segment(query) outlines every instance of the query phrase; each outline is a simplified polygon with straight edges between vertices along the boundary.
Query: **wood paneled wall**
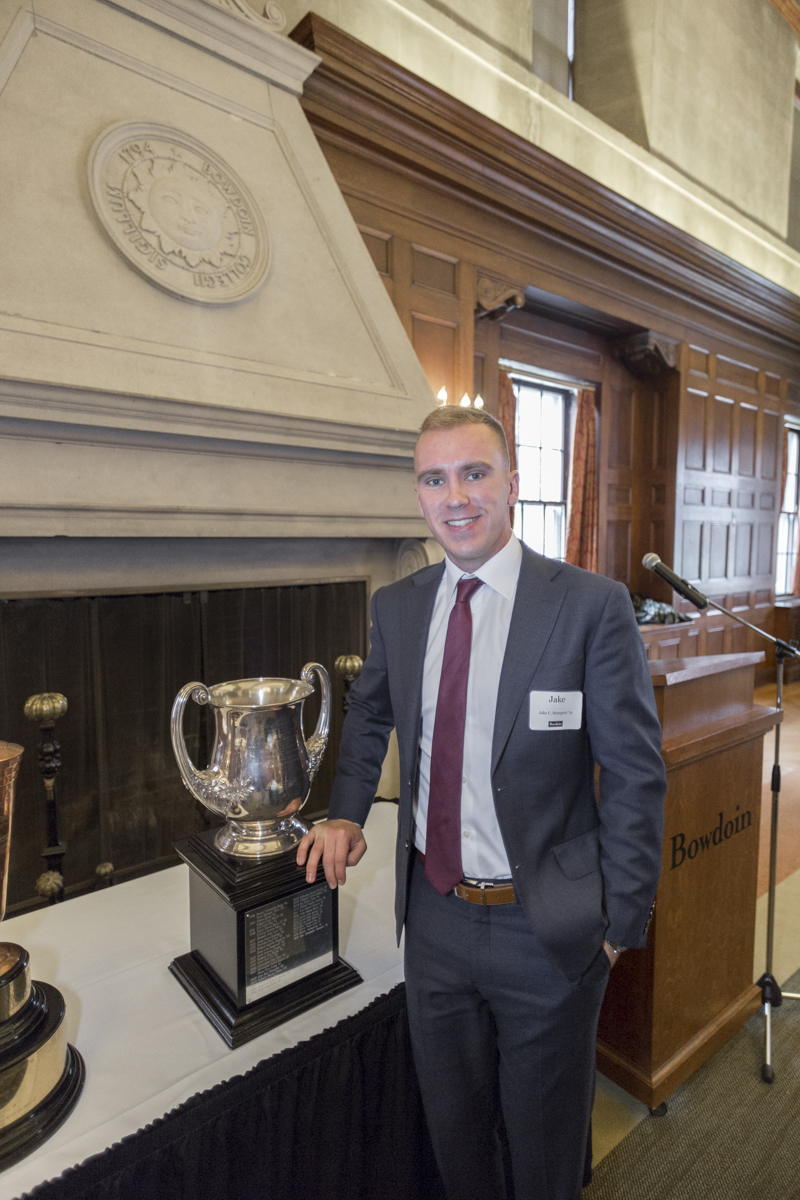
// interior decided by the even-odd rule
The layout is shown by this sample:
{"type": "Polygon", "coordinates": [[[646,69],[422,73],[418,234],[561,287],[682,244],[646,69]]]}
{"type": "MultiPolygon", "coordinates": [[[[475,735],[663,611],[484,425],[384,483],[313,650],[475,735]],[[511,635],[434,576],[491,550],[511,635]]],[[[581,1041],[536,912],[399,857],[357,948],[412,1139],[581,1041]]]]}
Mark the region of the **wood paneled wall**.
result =
{"type": "MultiPolygon", "coordinates": [[[[370,172],[371,195],[362,164],[357,195],[352,185],[352,166],[340,152],[330,157],[365,241],[436,394],[443,385],[451,401],[481,392],[490,411],[496,411],[500,361],[505,360],[595,386],[600,417],[599,461],[600,505],[599,567],[602,572],[626,584],[634,592],[682,604],[669,587],[640,565],[644,554],[652,550],[719,601],[756,623],[768,625],[774,602],[774,567],[786,384],[776,373],[683,343],[679,348],[677,366],[651,378],[635,378],[614,355],[618,335],[610,338],[564,322],[555,308],[551,317],[516,309],[497,322],[478,315],[477,282],[490,264],[478,244],[470,244],[467,229],[455,234],[434,221],[420,213],[415,219],[391,204],[384,170],[370,172]]],[[[658,635],[650,655],[663,657],[753,648],[755,636],[717,616],[680,634],[658,635]]],[[[519,263],[509,286],[526,284],[525,263],[519,263]]]]}
{"type": "Polygon", "coordinates": [[[408,223],[375,204],[351,196],[351,204],[366,245],[380,273],[435,394],[444,386],[451,401],[458,400],[466,392],[473,396],[473,318],[475,303],[476,274],[474,266],[453,253],[452,239],[443,238],[420,222],[416,228],[407,229],[408,223]]]}
{"type": "MultiPolygon", "coordinates": [[[[647,521],[647,549],[654,551],[668,561],[674,544],[675,515],[675,476],[673,465],[676,461],[678,437],[678,404],[679,378],[677,373],[669,372],[650,383],[647,410],[643,427],[642,474],[642,509],[647,521]]],[[[638,571],[640,586],[644,585],[641,562],[638,571]]],[[[649,578],[650,589],[654,585],[649,578]]]]}
{"type": "Polygon", "coordinates": [[[774,559],[781,473],[783,415],[786,397],[785,381],[753,364],[744,364],[693,346],[683,346],[682,355],[681,429],[677,479],[676,511],[681,536],[676,549],[682,575],[702,581],[714,596],[731,595],[743,605],[746,591],[763,593],[761,600],[769,601],[774,575],[774,559]]]}
{"type": "MultiPolygon", "coordinates": [[[[640,563],[651,549],[722,602],[760,625],[771,622],[786,381],[800,378],[800,301],[598,185],[320,19],[309,15],[292,36],[321,55],[323,62],[306,84],[303,106],[435,392],[444,385],[452,402],[480,391],[490,412],[496,405],[500,361],[504,359],[595,386],[600,418],[599,476],[600,484],[599,569],[645,595],[670,601],[672,591],[640,563]],[[678,346],[676,365],[646,378],[633,375],[619,358],[621,337],[648,329],[678,346]],[[529,293],[530,304],[496,321],[475,317],[481,279],[529,293]]],[[[652,656],[751,648],[751,638],[723,618],[703,617],[689,628],[649,630],[652,656]]]]}
{"type": "Polygon", "coordinates": [[[644,554],[653,550],[666,561],[671,561],[674,526],[674,466],[677,443],[677,409],[678,380],[675,372],[666,371],[655,379],[634,379],[617,364],[610,385],[603,397],[600,445],[600,569],[606,574],[625,583],[634,592],[660,599],[669,599],[668,588],[640,565],[644,554]]]}
{"type": "MultiPolygon", "coordinates": [[[[697,346],[683,345],[680,350],[681,385],[679,451],[675,470],[676,568],[684,576],[700,583],[700,588],[724,606],[771,632],[774,601],[775,554],[780,503],[784,416],[787,398],[786,381],[756,362],[739,361],[697,346]]],[[[717,653],[764,647],[754,634],[718,615],[705,618],[697,633],[698,653],[717,653]]],[[[688,602],[679,601],[684,611],[692,610],[688,602]]]]}

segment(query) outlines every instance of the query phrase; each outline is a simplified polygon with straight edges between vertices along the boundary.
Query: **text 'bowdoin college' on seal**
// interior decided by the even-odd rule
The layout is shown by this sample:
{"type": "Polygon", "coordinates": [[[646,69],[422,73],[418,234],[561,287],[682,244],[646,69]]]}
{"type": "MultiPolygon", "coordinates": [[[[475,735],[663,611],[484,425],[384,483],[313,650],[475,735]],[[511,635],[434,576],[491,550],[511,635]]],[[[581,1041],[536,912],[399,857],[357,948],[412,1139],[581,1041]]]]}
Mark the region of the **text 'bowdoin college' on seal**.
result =
{"type": "Polygon", "coordinates": [[[89,157],[89,187],[96,212],[116,248],[146,279],[175,296],[202,303],[221,304],[250,297],[264,283],[269,263],[269,244],[264,220],[249,190],[223,160],[189,135],[153,123],[124,123],[110,127],[96,141],[89,157]]]}

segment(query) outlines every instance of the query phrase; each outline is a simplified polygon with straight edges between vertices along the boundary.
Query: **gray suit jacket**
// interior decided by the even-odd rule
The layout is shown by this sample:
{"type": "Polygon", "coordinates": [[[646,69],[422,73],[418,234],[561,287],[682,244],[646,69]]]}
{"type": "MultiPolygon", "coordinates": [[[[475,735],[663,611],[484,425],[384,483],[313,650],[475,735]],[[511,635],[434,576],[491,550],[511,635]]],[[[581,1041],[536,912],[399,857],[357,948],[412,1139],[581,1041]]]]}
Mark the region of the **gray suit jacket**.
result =
{"type": "MultiPolygon", "coordinates": [[[[498,692],[491,763],[493,798],[517,893],[533,929],[556,966],[570,979],[578,979],[595,956],[603,938],[630,947],[643,947],[661,865],[665,771],[660,755],[661,733],[644,648],[626,588],[608,578],[544,558],[524,547],[521,568],[498,692]],[[532,731],[529,727],[529,691],[549,689],[584,692],[583,721],[580,730],[532,731]],[[600,805],[594,786],[594,765],[599,765],[600,805]]],[[[398,940],[405,916],[408,880],[414,845],[413,804],[420,741],[422,676],[430,620],[444,564],[437,564],[376,592],[372,602],[371,648],[360,677],[352,687],[328,816],[364,823],[373,801],[391,729],[396,726],[400,756],[401,786],[396,864],[396,911],[398,940]]]]}

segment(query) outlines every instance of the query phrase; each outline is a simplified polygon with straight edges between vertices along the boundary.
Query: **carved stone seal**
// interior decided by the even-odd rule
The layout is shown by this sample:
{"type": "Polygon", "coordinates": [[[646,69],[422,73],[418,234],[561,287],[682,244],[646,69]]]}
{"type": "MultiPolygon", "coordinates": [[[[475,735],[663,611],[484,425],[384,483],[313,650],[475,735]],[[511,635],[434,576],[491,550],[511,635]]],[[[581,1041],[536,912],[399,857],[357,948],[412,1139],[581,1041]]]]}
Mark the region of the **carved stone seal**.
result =
{"type": "Polygon", "coordinates": [[[269,245],[263,218],[249,190],[220,157],[187,134],[152,123],[124,123],[110,127],[96,141],[89,157],[89,186],[94,207],[115,248],[148,280],[173,295],[200,303],[222,304],[250,297],[263,283],[268,269],[269,245]]]}

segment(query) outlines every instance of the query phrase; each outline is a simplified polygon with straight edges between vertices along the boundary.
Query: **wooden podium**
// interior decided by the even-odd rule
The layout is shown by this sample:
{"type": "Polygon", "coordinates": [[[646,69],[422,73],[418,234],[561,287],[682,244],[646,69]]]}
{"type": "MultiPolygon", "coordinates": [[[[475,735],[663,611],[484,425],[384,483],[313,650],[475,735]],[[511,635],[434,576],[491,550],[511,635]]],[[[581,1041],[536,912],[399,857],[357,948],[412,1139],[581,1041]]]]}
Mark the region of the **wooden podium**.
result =
{"type": "Polygon", "coordinates": [[[759,1007],[760,991],[752,982],[763,747],[763,738],[783,716],[777,709],[753,705],[754,673],[765,654],[757,652],[649,662],[664,739],[662,752],[668,779],[662,873],[646,949],[623,955],[612,973],[599,1021],[597,1069],[653,1109],[734,1034],[759,1007]]]}

